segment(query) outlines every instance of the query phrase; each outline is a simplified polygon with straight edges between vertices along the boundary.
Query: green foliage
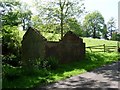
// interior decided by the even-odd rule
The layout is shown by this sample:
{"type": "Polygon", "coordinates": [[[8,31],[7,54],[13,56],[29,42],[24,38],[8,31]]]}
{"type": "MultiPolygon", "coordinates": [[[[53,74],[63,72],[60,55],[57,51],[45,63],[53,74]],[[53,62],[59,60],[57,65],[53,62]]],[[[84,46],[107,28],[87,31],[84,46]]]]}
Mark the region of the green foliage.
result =
{"type": "Polygon", "coordinates": [[[14,55],[15,54],[10,54],[12,55],[3,55],[2,57],[2,61],[3,65],[6,64],[8,64],[16,67],[21,65],[21,62],[19,57],[14,55]]]}
{"type": "Polygon", "coordinates": [[[31,22],[32,13],[29,9],[30,7],[25,3],[21,3],[21,4],[18,11],[19,11],[18,17],[21,22],[21,26],[23,27],[23,30],[27,30],[28,28],[29,26],[30,28],[31,22]]]}
{"type": "Polygon", "coordinates": [[[54,57],[51,57],[47,58],[49,68],[52,70],[54,70],[58,68],[59,67],[59,63],[57,59],[54,57]]]}
{"type": "Polygon", "coordinates": [[[61,39],[63,36],[65,28],[64,30],[64,24],[65,24],[67,19],[73,17],[77,18],[78,17],[83,13],[85,8],[82,6],[85,5],[80,3],[83,1],[73,0],[61,0],[63,1],[59,0],[55,0],[57,1],[48,1],[48,2],[43,4],[39,3],[39,1],[35,4],[37,7],[40,18],[42,18],[42,22],[43,21],[48,24],[51,23],[54,25],[55,24],[60,24],[60,26],[58,28],[60,29],[61,35],[61,39]]]}
{"type": "Polygon", "coordinates": [[[112,33],[112,37],[111,40],[120,41],[120,34],[114,33],[112,33]]]}
{"type": "Polygon", "coordinates": [[[14,0],[8,0],[10,1],[3,0],[1,3],[1,10],[2,18],[1,16],[2,22],[2,24],[3,26],[8,25],[12,27],[15,26],[19,26],[20,24],[23,28],[23,30],[26,30],[28,27],[29,26],[32,13],[30,13],[32,12],[28,9],[25,8],[29,6],[23,4],[18,1],[14,0]]]}
{"type": "Polygon", "coordinates": [[[54,57],[49,57],[45,59],[38,59],[37,62],[38,68],[41,69],[41,68],[54,70],[58,68],[59,64],[58,60],[54,57]]]}
{"type": "MultiPolygon", "coordinates": [[[[88,52],[87,51],[85,60],[75,62],[67,64],[64,64],[60,65],[60,67],[55,70],[52,70],[48,69],[50,70],[44,69],[42,68],[38,70],[39,69],[37,69],[34,74],[33,72],[30,76],[29,72],[28,74],[25,74],[25,71],[24,73],[20,73],[21,69],[20,68],[16,68],[16,69],[12,67],[12,68],[9,69],[10,71],[7,71],[8,67],[9,66],[6,66],[4,67],[6,72],[7,74],[12,73],[10,77],[13,76],[14,73],[11,72],[15,72],[16,73],[15,75],[19,75],[18,74],[19,72],[20,77],[16,77],[15,79],[10,81],[10,80],[4,78],[4,76],[5,76],[7,75],[3,75],[3,88],[8,88],[6,87],[13,88],[22,88],[20,87],[25,88],[36,87],[38,86],[47,84],[52,82],[56,82],[56,81],[65,79],[69,77],[83,73],[87,71],[90,71],[101,66],[112,63],[113,62],[114,62],[118,61],[119,55],[116,53],[92,53],[88,52]],[[11,70],[12,69],[14,70],[11,70]],[[10,72],[8,73],[7,72],[10,72]]],[[[8,74],[8,77],[10,76],[8,74]]],[[[5,74],[4,72],[3,74],[5,74]]]]}
{"type": "Polygon", "coordinates": [[[14,0],[9,1],[3,0],[1,3],[1,9],[2,19],[1,17],[3,26],[6,25],[15,26],[19,26],[17,25],[21,23],[18,17],[19,11],[16,10],[18,9],[14,7],[18,7],[20,4],[18,1],[14,0]]]}
{"type": "Polygon", "coordinates": [[[64,25],[65,30],[67,31],[65,32],[72,31],[77,35],[82,36],[82,27],[75,18],[68,18],[66,22],[66,25],[64,25]]]}
{"type": "Polygon", "coordinates": [[[117,34],[116,39],[118,41],[120,41],[120,34],[117,34]]]}
{"type": "Polygon", "coordinates": [[[6,13],[8,14],[2,16],[2,24],[4,25],[17,26],[21,23],[21,22],[18,17],[19,12],[17,11],[12,12],[14,11],[10,12],[6,13]]]}
{"type": "Polygon", "coordinates": [[[10,47],[12,47],[10,48],[15,47],[13,48],[18,47],[20,46],[20,42],[21,38],[19,36],[19,32],[17,28],[18,27],[14,27],[4,26],[3,31],[2,29],[3,37],[3,45],[6,44],[8,44],[8,48],[10,47]]]}
{"type": "Polygon", "coordinates": [[[13,54],[18,55],[20,51],[19,50],[19,49],[21,45],[20,42],[21,44],[21,39],[19,35],[19,31],[18,31],[17,27],[13,26],[15,27],[11,27],[7,25],[8,26],[4,26],[2,30],[2,36],[3,34],[2,39],[3,40],[2,43],[3,55],[8,54],[13,54]]]}
{"type": "Polygon", "coordinates": [[[20,64],[20,51],[21,53],[20,49],[21,45],[21,40],[22,40],[19,34],[19,32],[16,26],[10,27],[12,26],[6,25],[4,27],[3,25],[2,32],[2,49],[3,61],[2,59],[3,63],[11,64],[9,65],[15,66],[19,66],[20,64]]]}
{"type": "Polygon", "coordinates": [[[3,74],[2,72],[3,80],[5,79],[9,81],[14,80],[20,77],[21,75],[22,77],[21,68],[14,67],[9,65],[10,64],[5,64],[4,66],[3,64],[2,70],[3,74]]]}
{"type": "Polygon", "coordinates": [[[45,27],[44,26],[42,22],[42,19],[38,17],[40,16],[37,15],[36,16],[32,16],[31,19],[33,27],[41,31],[43,31],[44,28],[41,27],[45,27]]]}
{"type": "Polygon", "coordinates": [[[49,41],[59,41],[60,39],[60,34],[48,33],[42,32],[41,34],[49,41]]]}
{"type": "Polygon", "coordinates": [[[100,38],[101,34],[99,33],[103,33],[104,29],[104,19],[100,12],[96,11],[95,11],[91,13],[90,13],[85,16],[85,18],[83,22],[83,26],[85,30],[85,36],[87,37],[100,38]]]}
{"type": "Polygon", "coordinates": [[[92,65],[88,65],[84,68],[86,68],[86,70],[89,70],[87,71],[94,69],[103,65],[109,64],[113,62],[116,62],[118,59],[118,54],[116,53],[91,53],[87,52],[86,57],[86,61],[84,62],[89,63],[92,65]]]}
{"type": "Polygon", "coordinates": [[[27,72],[28,74],[32,74],[33,72],[36,73],[36,70],[46,69],[45,70],[54,70],[57,69],[59,67],[59,63],[58,60],[55,57],[50,57],[45,59],[41,59],[41,58],[39,58],[35,60],[28,60],[26,65],[26,64],[23,67],[24,70],[25,70],[25,72],[27,72]],[[32,67],[32,68],[31,67],[32,67]],[[30,69],[31,68],[31,69],[30,69]],[[32,72],[31,72],[32,71],[32,72]]]}
{"type": "Polygon", "coordinates": [[[112,16],[107,23],[108,33],[109,31],[108,35],[109,35],[111,39],[115,37],[112,35],[115,30],[116,32],[115,20],[112,16]]]}
{"type": "Polygon", "coordinates": [[[108,36],[107,25],[105,23],[103,29],[102,33],[102,37],[107,40],[108,40],[108,36]]]}

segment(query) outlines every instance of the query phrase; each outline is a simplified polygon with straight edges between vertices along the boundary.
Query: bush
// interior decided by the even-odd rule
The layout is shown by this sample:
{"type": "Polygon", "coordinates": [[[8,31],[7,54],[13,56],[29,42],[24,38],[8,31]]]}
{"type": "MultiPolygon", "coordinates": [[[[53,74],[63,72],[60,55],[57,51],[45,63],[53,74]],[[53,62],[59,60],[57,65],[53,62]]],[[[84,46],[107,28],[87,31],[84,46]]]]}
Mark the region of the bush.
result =
{"type": "Polygon", "coordinates": [[[49,57],[48,59],[47,57],[48,64],[50,68],[50,69],[54,69],[58,68],[59,64],[58,60],[54,57],[49,57]]]}
{"type": "Polygon", "coordinates": [[[13,54],[17,56],[19,53],[20,52],[19,49],[21,45],[21,39],[19,35],[19,31],[16,26],[12,27],[11,27],[8,25],[7,25],[3,27],[2,30],[2,48],[3,52],[2,50],[3,55],[13,54]]]}
{"type": "Polygon", "coordinates": [[[35,68],[44,69],[42,68],[47,69],[54,69],[58,68],[59,64],[58,60],[54,57],[50,57],[45,59],[40,59],[40,58],[36,60],[36,64],[34,64],[34,65],[35,68]]]}
{"type": "Polygon", "coordinates": [[[39,58],[35,60],[28,60],[26,64],[24,62],[24,64],[23,68],[26,73],[29,74],[29,75],[35,73],[40,70],[50,70],[48,69],[53,70],[54,70],[58,68],[59,64],[58,60],[54,57],[48,57],[50,58],[43,59],[39,58]],[[31,73],[31,72],[32,72],[33,73],[31,73]]]}
{"type": "Polygon", "coordinates": [[[3,66],[5,64],[9,64],[16,67],[21,65],[19,64],[21,63],[20,60],[21,59],[16,56],[12,54],[10,55],[4,55],[2,56],[2,60],[3,66]]]}
{"type": "Polygon", "coordinates": [[[2,71],[3,69],[2,74],[3,79],[12,80],[14,80],[20,77],[21,75],[21,68],[17,68],[9,65],[7,64],[5,64],[4,66],[3,64],[2,71]]]}
{"type": "Polygon", "coordinates": [[[16,26],[12,26],[14,27],[8,25],[4,25],[6,26],[3,26],[2,31],[2,48],[3,62],[11,65],[16,66],[18,65],[18,62],[20,62],[20,54],[21,40],[22,40],[19,34],[19,31],[16,26]]]}

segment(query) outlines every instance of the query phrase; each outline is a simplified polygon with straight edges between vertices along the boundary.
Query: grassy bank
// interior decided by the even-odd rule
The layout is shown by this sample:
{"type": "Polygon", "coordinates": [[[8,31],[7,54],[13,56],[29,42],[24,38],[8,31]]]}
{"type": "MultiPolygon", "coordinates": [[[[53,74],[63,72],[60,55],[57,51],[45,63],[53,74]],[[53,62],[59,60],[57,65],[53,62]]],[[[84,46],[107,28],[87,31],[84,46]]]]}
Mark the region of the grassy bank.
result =
{"type": "Polygon", "coordinates": [[[8,66],[4,66],[3,69],[4,71],[8,71],[7,72],[6,76],[3,77],[3,88],[25,88],[36,87],[42,85],[43,85],[60,80],[66,79],[66,78],[83,73],[89,71],[106,64],[109,64],[118,60],[118,54],[116,53],[88,53],[90,52],[86,53],[86,57],[85,60],[83,60],[76,62],[68,64],[63,64],[59,66],[60,67],[53,70],[47,70],[43,69],[39,70],[36,70],[35,73],[31,72],[31,74],[27,74],[23,73],[21,68],[16,68],[8,66]]]}

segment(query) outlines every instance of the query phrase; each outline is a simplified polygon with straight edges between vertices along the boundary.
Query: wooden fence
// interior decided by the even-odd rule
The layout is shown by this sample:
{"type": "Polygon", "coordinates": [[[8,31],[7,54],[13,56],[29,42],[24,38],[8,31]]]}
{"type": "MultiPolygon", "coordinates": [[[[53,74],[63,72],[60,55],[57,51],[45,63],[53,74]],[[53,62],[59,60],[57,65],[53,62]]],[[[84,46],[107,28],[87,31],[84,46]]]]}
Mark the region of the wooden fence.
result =
{"type": "Polygon", "coordinates": [[[103,45],[91,46],[86,47],[86,49],[89,49],[92,53],[93,51],[98,52],[112,52],[117,51],[117,50],[119,46],[108,46],[104,44],[103,45]]]}

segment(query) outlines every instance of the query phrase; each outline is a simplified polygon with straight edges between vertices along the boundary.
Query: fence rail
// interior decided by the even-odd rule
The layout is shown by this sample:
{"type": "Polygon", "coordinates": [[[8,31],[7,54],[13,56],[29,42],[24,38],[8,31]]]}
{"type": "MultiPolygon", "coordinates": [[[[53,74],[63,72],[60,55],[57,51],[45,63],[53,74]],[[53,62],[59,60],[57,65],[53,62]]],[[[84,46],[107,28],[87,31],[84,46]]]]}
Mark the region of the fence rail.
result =
{"type": "Polygon", "coordinates": [[[113,52],[118,49],[118,46],[109,46],[104,44],[103,45],[90,46],[86,47],[86,48],[90,49],[91,52],[93,52],[93,48],[95,52],[113,52]],[[97,49],[95,50],[95,49],[97,49]],[[99,49],[101,49],[99,50],[99,49]],[[96,51],[96,50],[98,50],[96,51]],[[111,50],[112,49],[112,50],[111,50]]]}

